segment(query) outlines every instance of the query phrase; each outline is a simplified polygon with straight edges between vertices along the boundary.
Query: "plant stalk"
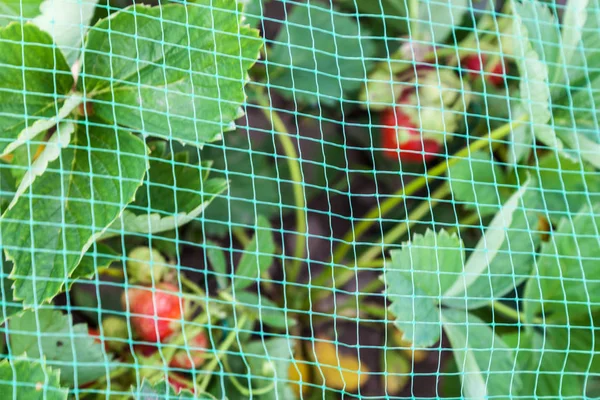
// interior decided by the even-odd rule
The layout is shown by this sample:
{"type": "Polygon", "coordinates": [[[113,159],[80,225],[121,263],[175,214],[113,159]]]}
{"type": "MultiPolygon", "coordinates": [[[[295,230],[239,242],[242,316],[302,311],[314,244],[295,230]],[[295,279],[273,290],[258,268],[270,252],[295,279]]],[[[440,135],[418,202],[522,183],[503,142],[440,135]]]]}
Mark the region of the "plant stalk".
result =
{"type": "MultiPolygon", "coordinates": [[[[205,374],[201,382],[198,386],[198,390],[197,393],[201,393],[205,392],[210,382],[211,377],[213,372],[217,366],[224,352],[228,350],[231,346],[236,338],[238,331],[243,328],[248,318],[247,314],[243,314],[238,322],[238,327],[230,332],[224,340],[219,348],[215,354],[215,356],[206,366],[203,370],[205,374]]],[[[194,380],[196,381],[196,377],[194,380]]]]}
{"type": "MultiPolygon", "coordinates": [[[[336,290],[344,285],[353,278],[358,271],[363,268],[383,253],[383,247],[394,242],[405,235],[411,227],[412,227],[445,197],[450,193],[450,188],[448,184],[443,184],[431,194],[430,198],[422,200],[420,204],[408,215],[407,220],[396,225],[393,229],[386,233],[378,244],[373,245],[357,260],[356,267],[351,269],[347,269],[335,268],[334,273],[332,290],[336,290]]],[[[313,284],[318,287],[324,285],[330,270],[328,267],[314,280],[313,284]]],[[[315,292],[314,300],[319,301],[325,298],[330,294],[330,290],[315,292]]]]}
{"type": "Polygon", "coordinates": [[[529,116],[524,117],[515,121],[511,121],[494,130],[487,135],[478,139],[468,146],[455,153],[452,157],[440,162],[422,175],[394,193],[395,194],[384,201],[379,205],[373,208],[364,216],[362,220],[345,235],[340,245],[336,248],[333,257],[333,264],[339,264],[347,254],[353,244],[376,222],[402,202],[405,197],[413,194],[422,188],[434,178],[439,176],[446,172],[448,168],[467,156],[471,153],[490,145],[490,141],[501,139],[511,133],[512,129],[526,122],[529,116]]]}
{"type": "Polygon", "coordinates": [[[304,256],[307,229],[306,212],[306,205],[303,187],[303,182],[299,158],[296,148],[284,123],[280,116],[272,107],[270,101],[265,95],[263,88],[256,87],[254,88],[258,103],[261,107],[261,110],[264,115],[271,123],[274,131],[283,148],[290,172],[291,178],[294,183],[293,188],[296,211],[296,243],[293,258],[289,270],[287,280],[294,282],[297,280],[301,265],[301,260],[304,256]]]}

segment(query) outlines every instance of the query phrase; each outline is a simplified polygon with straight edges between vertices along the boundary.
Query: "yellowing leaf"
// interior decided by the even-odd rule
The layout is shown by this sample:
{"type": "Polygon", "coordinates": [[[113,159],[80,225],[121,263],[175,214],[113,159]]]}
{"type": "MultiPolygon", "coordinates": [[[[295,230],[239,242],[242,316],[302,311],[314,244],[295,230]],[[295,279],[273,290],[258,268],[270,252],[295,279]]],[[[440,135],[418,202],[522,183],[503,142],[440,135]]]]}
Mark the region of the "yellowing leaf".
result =
{"type": "Polygon", "coordinates": [[[383,367],[384,375],[383,377],[386,390],[389,393],[399,393],[406,385],[410,381],[411,363],[400,351],[388,350],[385,353],[385,363],[383,367]]]}
{"type": "Polygon", "coordinates": [[[304,397],[309,390],[308,382],[310,384],[311,373],[309,365],[306,361],[301,359],[296,358],[292,363],[291,362],[288,371],[288,379],[291,383],[288,385],[291,387],[297,398],[301,398],[301,393],[304,397]]]}
{"type": "Polygon", "coordinates": [[[332,343],[320,341],[314,344],[314,349],[309,347],[308,352],[316,363],[314,374],[316,384],[323,384],[327,387],[333,389],[339,389],[348,392],[355,392],[368,378],[369,370],[358,358],[352,355],[344,354],[332,343]]]}

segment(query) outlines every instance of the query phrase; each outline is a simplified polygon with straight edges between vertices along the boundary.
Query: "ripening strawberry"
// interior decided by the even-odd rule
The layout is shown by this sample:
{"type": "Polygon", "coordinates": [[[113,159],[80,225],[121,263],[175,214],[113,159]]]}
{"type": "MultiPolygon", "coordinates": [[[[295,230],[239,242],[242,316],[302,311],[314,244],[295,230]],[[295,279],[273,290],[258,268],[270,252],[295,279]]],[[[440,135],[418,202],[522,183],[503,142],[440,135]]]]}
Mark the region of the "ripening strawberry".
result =
{"type": "Polygon", "coordinates": [[[184,312],[183,307],[183,303],[177,295],[179,290],[177,286],[169,283],[156,284],[156,292],[149,287],[145,288],[131,288],[124,292],[122,299],[123,307],[126,308],[128,299],[129,312],[133,314],[131,317],[131,324],[141,339],[150,342],[161,342],[175,331],[178,327],[182,316],[184,312]]]}
{"type": "Polygon", "coordinates": [[[94,337],[94,343],[96,343],[101,344],[100,335],[100,333],[98,329],[88,327],[88,333],[89,335],[94,337]]]}
{"type": "Polygon", "coordinates": [[[205,333],[201,332],[194,337],[189,343],[189,352],[184,350],[180,350],[175,353],[170,363],[170,367],[191,370],[192,368],[201,366],[205,362],[204,353],[208,346],[208,340],[205,333]]]}
{"type": "MultiPolygon", "coordinates": [[[[467,70],[469,75],[473,78],[479,77],[485,65],[487,57],[484,55],[470,55],[464,58],[463,63],[464,68],[467,70]]],[[[485,79],[493,85],[498,87],[503,85],[504,81],[505,69],[502,61],[498,61],[487,74],[485,72],[485,79]]]]}
{"type": "Polygon", "coordinates": [[[176,395],[179,395],[182,391],[183,390],[189,390],[193,395],[195,392],[194,388],[189,386],[177,379],[174,379],[169,376],[168,381],[170,385],[173,389],[176,395]]]}
{"type": "Polygon", "coordinates": [[[382,134],[382,146],[384,149],[384,155],[391,160],[398,160],[399,157],[402,162],[417,163],[421,163],[429,161],[435,158],[441,151],[441,144],[434,139],[422,137],[410,117],[410,116],[403,112],[401,106],[393,108],[389,108],[384,111],[381,116],[382,134]]]}

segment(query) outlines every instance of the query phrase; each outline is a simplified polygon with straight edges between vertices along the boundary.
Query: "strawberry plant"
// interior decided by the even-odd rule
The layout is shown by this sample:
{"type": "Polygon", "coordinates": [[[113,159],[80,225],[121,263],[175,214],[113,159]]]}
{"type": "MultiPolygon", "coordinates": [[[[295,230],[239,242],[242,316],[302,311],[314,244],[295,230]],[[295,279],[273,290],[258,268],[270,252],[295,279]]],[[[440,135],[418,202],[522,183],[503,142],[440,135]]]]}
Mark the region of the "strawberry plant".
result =
{"type": "Polygon", "coordinates": [[[150,0],[144,5],[120,1],[0,0],[0,240],[2,251],[0,393],[9,398],[335,399],[340,398],[581,398],[598,396],[597,326],[600,205],[600,146],[596,100],[599,89],[597,42],[600,37],[596,0],[571,0],[558,4],[528,0],[474,4],[461,0],[286,2],[271,0],[150,0]]]}

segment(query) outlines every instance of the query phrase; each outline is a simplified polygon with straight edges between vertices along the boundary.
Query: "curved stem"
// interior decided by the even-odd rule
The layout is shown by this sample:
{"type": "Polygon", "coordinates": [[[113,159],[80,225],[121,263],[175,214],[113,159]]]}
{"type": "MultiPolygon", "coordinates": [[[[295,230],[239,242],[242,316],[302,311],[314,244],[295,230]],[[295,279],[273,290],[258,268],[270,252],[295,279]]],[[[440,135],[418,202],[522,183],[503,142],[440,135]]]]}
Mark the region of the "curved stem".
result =
{"type": "Polygon", "coordinates": [[[495,314],[498,314],[508,319],[518,321],[516,322],[525,323],[526,321],[526,317],[524,313],[520,312],[513,308],[509,306],[498,301],[492,301],[490,304],[495,314]]]}
{"type": "Polygon", "coordinates": [[[373,260],[382,253],[382,248],[384,245],[393,243],[397,240],[405,235],[411,227],[412,227],[424,217],[434,207],[438,204],[440,200],[450,194],[450,188],[448,184],[444,184],[432,193],[429,199],[423,199],[419,205],[409,215],[406,222],[399,223],[391,230],[384,235],[381,242],[370,247],[366,252],[361,255],[357,261],[358,266],[359,265],[367,263],[373,260]]]}
{"type": "MultiPolygon", "coordinates": [[[[407,220],[400,223],[384,235],[380,242],[371,246],[356,262],[356,268],[346,269],[337,268],[334,273],[333,282],[333,288],[339,288],[346,284],[349,280],[353,278],[358,269],[365,268],[379,255],[383,252],[383,248],[386,244],[390,244],[405,235],[408,231],[413,226],[434,207],[438,204],[439,200],[447,196],[450,192],[450,188],[448,184],[444,184],[432,193],[430,198],[422,200],[420,204],[408,215],[407,220]]],[[[316,277],[313,283],[316,287],[324,285],[330,273],[330,269],[326,268],[320,275],[316,277]]],[[[315,295],[317,300],[323,299],[329,295],[329,292],[321,292],[315,295]]]]}
{"type": "Polygon", "coordinates": [[[215,356],[206,366],[203,370],[205,374],[201,382],[198,386],[198,393],[204,393],[210,382],[211,377],[213,372],[217,366],[222,356],[225,351],[230,348],[236,338],[238,331],[242,329],[246,322],[248,318],[247,314],[243,314],[239,320],[237,329],[233,329],[227,336],[215,354],[215,356]]]}
{"type": "Polygon", "coordinates": [[[225,370],[229,374],[228,377],[232,383],[236,388],[242,395],[250,397],[259,396],[267,393],[273,390],[275,386],[275,379],[269,384],[263,387],[257,389],[255,388],[248,388],[243,385],[233,374],[229,364],[227,356],[223,357],[223,363],[225,370]]]}
{"type": "Polygon", "coordinates": [[[470,145],[462,149],[456,153],[450,158],[443,161],[434,166],[423,175],[406,185],[380,204],[369,211],[358,224],[343,237],[342,242],[335,250],[333,258],[333,263],[338,264],[344,259],[353,244],[376,222],[402,202],[405,197],[413,194],[417,191],[421,189],[434,178],[439,176],[446,172],[449,167],[468,156],[472,152],[482,149],[490,144],[490,141],[501,139],[511,133],[512,129],[526,122],[529,116],[525,116],[515,121],[511,121],[500,127],[494,130],[484,137],[478,139],[470,145]]]}
{"type": "Polygon", "coordinates": [[[448,233],[460,232],[464,229],[477,227],[473,224],[480,223],[483,218],[477,210],[466,216],[460,220],[456,226],[452,226],[447,229],[448,233]]]}
{"type": "Polygon", "coordinates": [[[277,112],[271,107],[270,100],[266,97],[262,87],[254,87],[257,100],[262,112],[271,123],[275,133],[283,148],[290,172],[291,179],[294,183],[293,188],[296,211],[296,243],[294,253],[294,259],[290,262],[291,266],[289,271],[288,280],[292,282],[296,281],[299,274],[302,259],[304,255],[305,241],[305,237],[307,232],[306,213],[306,206],[303,187],[303,182],[299,157],[296,148],[284,123],[277,112]]]}

